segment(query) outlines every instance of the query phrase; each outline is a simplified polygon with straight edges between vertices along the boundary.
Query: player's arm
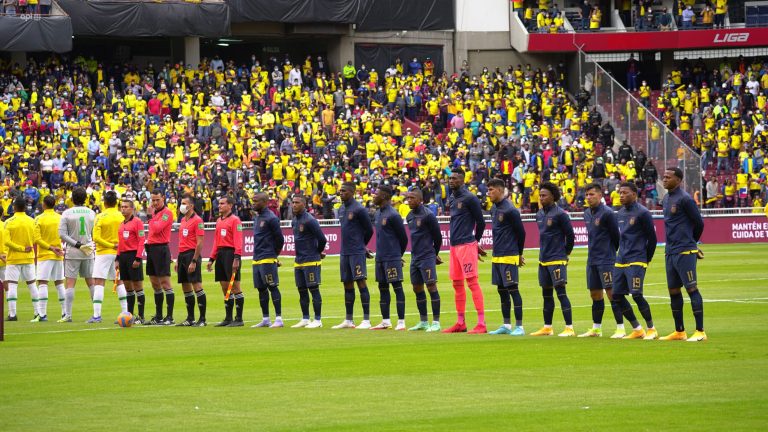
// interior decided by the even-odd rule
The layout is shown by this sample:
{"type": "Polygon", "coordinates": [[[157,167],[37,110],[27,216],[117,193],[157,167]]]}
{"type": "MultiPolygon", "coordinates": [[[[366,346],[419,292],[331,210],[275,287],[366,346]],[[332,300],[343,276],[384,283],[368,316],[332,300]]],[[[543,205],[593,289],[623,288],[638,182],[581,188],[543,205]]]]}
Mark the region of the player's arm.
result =
{"type": "Polygon", "coordinates": [[[511,217],[511,222],[515,236],[517,240],[517,244],[520,254],[521,258],[523,255],[525,244],[526,234],[525,230],[520,213],[514,209],[509,212],[511,217]]]}
{"type": "Polygon", "coordinates": [[[103,217],[98,217],[95,222],[93,232],[93,239],[96,244],[105,248],[110,249],[114,247],[114,244],[105,240],[102,235],[102,221],[103,217]]]}
{"type": "Polygon", "coordinates": [[[243,231],[242,223],[239,219],[233,219],[233,238],[235,259],[241,258],[243,249],[243,231]]]}
{"type": "Polygon", "coordinates": [[[610,239],[610,243],[614,254],[616,254],[619,248],[620,240],[620,232],[618,227],[617,220],[616,216],[613,210],[607,210],[605,218],[605,227],[608,231],[610,239]]]}
{"type": "Polygon", "coordinates": [[[52,245],[48,243],[42,238],[42,234],[40,224],[38,219],[35,219],[34,230],[34,242],[38,247],[39,249],[52,250],[52,245]]]}
{"type": "Polygon", "coordinates": [[[486,225],[482,211],[480,200],[475,197],[472,199],[468,200],[467,203],[468,209],[474,220],[475,227],[475,231],[474,235],[477,242],[479,243],[483,235],[484,230],[486,225]]]}
{"type": "Polygon", "coordinates": [[[654,227],[652,215],[648,212],[643,212],[641,219],[642,226],[645,238],[646,238],[646,249],[647,263],[650,263],[655,253],[657,242],[657,235],[654,227]]]}
{"type": "Polygon", "coordinates": [[[363,209],[358,211],[357,217],[359,218],[361,227],[363,230],[363,236],[365,245],[367,245],[373,236],[374,230],[369,216],[367,210],[363,209]]]}
{"type": "Polygon", "coordinates": [[[682,205],[684,210],[693,224],[693,235],[696,242],[700,240],[704,227],[704,222],[700,212],[694,200],[690,198],[683,200],[682,205]]]}
{"type": "Polygon", "coordinates": [[[570,219],[567,214],[563,213],[560,217],[562,230],[565,237],[565,243],[566,254],[570,255],[574,247],[575,241],[575,236],[572,224],[570,219]]]}
{"type": "Polygon", "coordinates": [[[201,222],[196,225],[196,245],[192,261],[195,263],[198,261],[201,256],[204,242],[204,232],[203,223],[201,222]]]}
{"type": "Polygon", "coordinates": [[[145,245],[145,233],[143,224],[140,219],[136,218],[134,219],[137,233],[137,243],[136,260],[140,261],[144,253],[145,245]]]}
{"type": "Polygon", "coordinates": [[[63,216],[60,221],[59,226],[58,232],[60,237],[66,245],[74,247],[79,248],[82,244],[73,238],[68,235],[67,222],[67,217],[63,216]]]}
{"type": "Polygon", "coordinates": [[[217,226],[216,233],[217,233],[214,237],[214,243],[212,249],[212,250],[209,256],[209,260],[207,266],[208,271],[210,272],[212,268],[215,261],[218,250],[218,228],[217,226]]]}
{"type": "Polygon", "coordinates": [[[279,256],[282,251],[284,244],[284,238],[280,224],[280,219],[274,218],[272,224],[272,231],[273,243],[275,251],[275,254],[279,256]]]}
{"type": "Polygon", "coordinates": [[[6,227],[5,244],[5,246],[10,250],[16,252],[25,252],[26,248],[12,241],[10,234],[6,227]]]}
{"type": "Polygon", "coordinates": [[[430,213],[424,220],[429,230],[433,245],[434,250],[436,255],[438,255],[442,246],[442,234],[436,217],[430,213]]]}
{"type": "Polygon", "coordinates": [[[395,213],[396,215],[394,222],[394,231],[399,243],[401,252],[401,256],[403,256],[407,249],[408,239],[402,219],[398,213],[395,213]]]}
{"type": "Polygon", "coordinates": [[[327,241],[323,233],[318,221],[313,219],[309,224],[308,228],[312,230],[312,232],[315,237],[317,242],[318,252],[322,254],[325,250],[326,244],[327,246],[327,241]]]}

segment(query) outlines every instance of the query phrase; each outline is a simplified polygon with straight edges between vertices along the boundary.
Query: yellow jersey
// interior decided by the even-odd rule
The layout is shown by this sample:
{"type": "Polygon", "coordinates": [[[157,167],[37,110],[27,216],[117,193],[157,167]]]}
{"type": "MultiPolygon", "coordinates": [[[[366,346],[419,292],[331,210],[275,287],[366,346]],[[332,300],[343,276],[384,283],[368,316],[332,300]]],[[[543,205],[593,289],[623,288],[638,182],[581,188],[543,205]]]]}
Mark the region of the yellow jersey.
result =
{"type": "MultiPolygon", "coordinates": [[[[5,240],[7,236],[7,234],[5,230],[3,225],[3,227],[0,227],[0,255],[4,255],[7,254],[7,247],[5,244],[5,240]]],[[[0,260],[0,268],[2,268],[6,266],[6,262],[2,260],[0,260]]]]}
{"type": "Polygon", "coordinates": [[[5,221],[5,226],[6,236],[5,241],[8,251],[6,264],[15,265],[34,264],[35,260],[35,250],[25,251],[26,247],[32,247],[35,243],[35,221],[25,213],[15,213],[12,217],[5,221]]]}
{"type": "Polygon", "coordinates": [[[54,260],[59,261],[63,261],[63,256],[58,256],[49,248],[54,247],[62,248],[61,239],[58,232],[61,216],[52,209],[47,209],[35,218],[35,236],[38,255],[37,254],[38,261],[54,260]]]}
{"type": "Polygon", "coordinates": [[[96,217],[93,232],[93,238],[96,245],[96,255],[117,255],[117,246],[119,239],[119,229],[120,225],[125,219],[118,209],[114,207],[112,208],[107,208],[96,217]]]}

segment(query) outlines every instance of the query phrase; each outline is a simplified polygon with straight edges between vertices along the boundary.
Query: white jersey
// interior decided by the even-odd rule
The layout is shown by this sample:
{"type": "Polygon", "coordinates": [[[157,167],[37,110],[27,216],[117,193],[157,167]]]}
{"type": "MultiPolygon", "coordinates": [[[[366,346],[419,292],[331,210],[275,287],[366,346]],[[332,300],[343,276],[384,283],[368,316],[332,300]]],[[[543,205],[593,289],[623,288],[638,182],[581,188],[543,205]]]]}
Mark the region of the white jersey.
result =
{"type": "Polygon", "coordinates": [[[92,236],[95,219],[95,212],[89,208],[81,206],[78,206],[68,209],[63,212],[60,222],[59,229],[59,235],[66,246],[65,260],[76,260],[93,259],[93,254],[87,256],[81,251],[74,246],[78,243],[94,246],[92,236]]]}

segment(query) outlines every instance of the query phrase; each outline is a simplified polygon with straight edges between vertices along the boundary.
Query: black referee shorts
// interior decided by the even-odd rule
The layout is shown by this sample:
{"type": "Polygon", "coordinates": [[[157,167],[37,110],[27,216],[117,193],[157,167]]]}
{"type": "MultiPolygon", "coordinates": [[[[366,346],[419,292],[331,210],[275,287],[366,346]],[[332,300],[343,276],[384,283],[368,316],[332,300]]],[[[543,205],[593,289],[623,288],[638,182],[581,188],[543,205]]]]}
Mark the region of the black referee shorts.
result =
{"type": "Polygon", "coordinates": [[[143,281],[143,271],[141,263],[136,269],[132,266],[136,257],[136,251],[129,251],[123,252],[118,256],[118,266],[120,274],[119,277],[121,281],[143,281]]]}
{"type": "Polygon", "coordinates": [[[171,252],[168,243],[164,244],[151,244],[146,246],[147,261],[146,270],[147,276],[165,277],[170,275],[171,252]]]}
{"type": "MultiPolygon", "coordinates": [[[[232,265],[235,257],[234,248],[218,248],[214,266],[215,270],[215,282],[229,282],[232,275],[232,265]]],[[[236,281],[240,281],[242,264],[242,258],[241,260],[241,264],[236,273],[235,278],[236,281]]]]}
{"type": "Polygon", "coordinates": [[[200,257],[196,262],[196,267],[193,273],[188,272],[188,268],[192,261],[194,254],[194,250],[188,250],[190,251],[181,252],[178,257],[177,264],[178,264],[177,281],[179,283],[201,283],[202,281],[201,271],[202,263],[200,257]]]}

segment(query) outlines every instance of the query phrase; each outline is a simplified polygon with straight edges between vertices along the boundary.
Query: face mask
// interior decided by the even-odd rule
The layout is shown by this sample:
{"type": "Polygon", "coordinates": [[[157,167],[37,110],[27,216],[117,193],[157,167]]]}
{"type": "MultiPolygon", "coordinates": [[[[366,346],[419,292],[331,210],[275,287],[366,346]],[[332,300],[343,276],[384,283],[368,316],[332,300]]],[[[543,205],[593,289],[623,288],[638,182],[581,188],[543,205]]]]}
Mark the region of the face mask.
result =
{"type": "Polygon", "coordinates": [[[181,206],[180,204],[179,210],[181,214],[186,214],[188,209],[187,205],[186,204],[182,204],[181,206]]]}

